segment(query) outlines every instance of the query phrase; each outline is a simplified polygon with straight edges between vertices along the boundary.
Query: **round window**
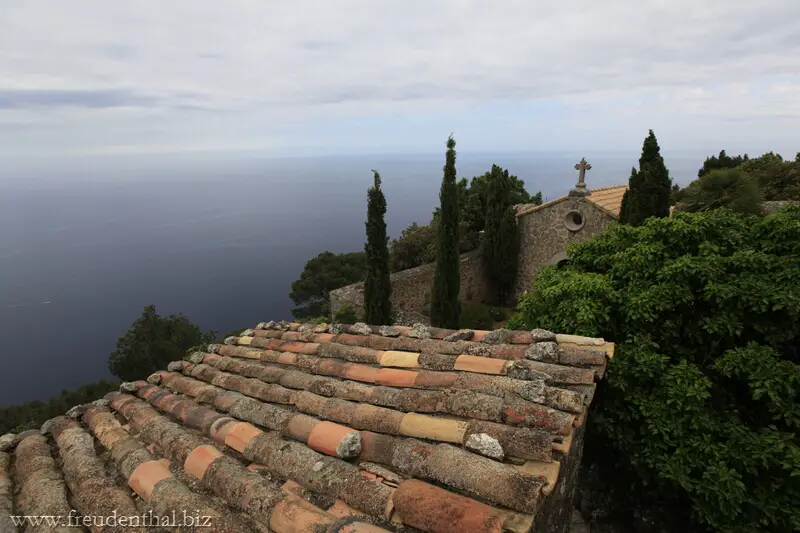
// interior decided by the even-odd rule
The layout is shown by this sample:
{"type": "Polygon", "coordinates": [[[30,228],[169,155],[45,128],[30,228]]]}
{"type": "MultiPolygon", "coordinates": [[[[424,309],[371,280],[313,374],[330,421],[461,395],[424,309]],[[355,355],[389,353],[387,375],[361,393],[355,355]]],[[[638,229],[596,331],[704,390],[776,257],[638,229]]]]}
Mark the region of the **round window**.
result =
{"type": "Polygon", "coordinates": [[[585,224],[585,217],[580,211],[576,210],[570,210],[565,216],[564,223],[568,230],[573,231],[577,231],[581,229],[585,224]]]}

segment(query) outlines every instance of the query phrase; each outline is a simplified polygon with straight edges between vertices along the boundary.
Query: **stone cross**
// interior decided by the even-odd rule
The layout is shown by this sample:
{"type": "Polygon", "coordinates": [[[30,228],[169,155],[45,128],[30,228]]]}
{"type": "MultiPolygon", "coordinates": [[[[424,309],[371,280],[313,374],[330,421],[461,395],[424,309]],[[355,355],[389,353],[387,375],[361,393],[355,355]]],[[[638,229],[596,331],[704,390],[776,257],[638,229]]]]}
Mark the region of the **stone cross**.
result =
{"type": "Polygon", "coordinates": [[[576,185],[575,190],[581,192],[586,192],[585,177],[585,172],[593,167],[589,163],[583,157],[580,162],[575,165],[575,169],[579,171],[579,179],[576,185]]]}

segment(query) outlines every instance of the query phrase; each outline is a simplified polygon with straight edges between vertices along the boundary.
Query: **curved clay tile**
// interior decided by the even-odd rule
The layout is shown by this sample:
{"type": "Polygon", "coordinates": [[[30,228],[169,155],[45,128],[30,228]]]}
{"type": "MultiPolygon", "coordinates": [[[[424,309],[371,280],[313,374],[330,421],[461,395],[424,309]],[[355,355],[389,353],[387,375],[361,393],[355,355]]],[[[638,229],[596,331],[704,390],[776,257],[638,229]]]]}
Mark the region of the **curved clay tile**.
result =
{"type": "Polygon", "coordinates": [[[35,432],[27,435],[23,433],[14,453],[14,478],[19,490],[15,506],[19,515],[29,516],[34,520],[45,519],[37,524],[29,521],[25,531],[35,532],[70,533],[75,531],[74,524],[70,524],[71,507],[67,499],[67,490],[62,476],[57,468],[46,437],[35,432]],[[51,518],[55,521],[51,525],[47,524],[51,518]]]}
{"type": "Polygon", "coordinates": [[[130,420],[136,420],[133,425],[163,450],[174,463],[182,465],[186,473],[200,480],[203,486],[224,499],[232,506],[248,513],[258,521],[268,525],[277,533],[291,533],[298,530],[300,524],[309,531],[327,530],[340,520],[306,501],[281,489],[280,485],[248,469],[245,465],[221,452],[211,444],[196,437],[177,424],[169,420],[140,400],[126,398],[121,395],[112,395],[111,405],[130,420]],[[177,448],[171,444],[178,441],[183,442],[184,446],[177,448]]]}
{"type": "MultiPolygon", "coordinates": [[[[36,430],[0,437],[0,533],[16,532],[11,512],[87,518],[111,514],[133,515],[147,511],[159,518],[188,511],[211,519],[211,529],[196,526],[168,527],[172,531],[376,533],[403,530],[443,533],[531,532],[563,533],[569,525],[558,517],[570,510],[574,476],[581,454],[588,406],[615,346],[605,340],[534,330],[529,332],[452,330],[422,326],[312,325],[271,321],[195,353],[142,381],[122,384],[121,390],[91,404],[77,406],[36,430]]],[[[601,206],[617,192],[610,190],[593,193],[601,206]]],[[[25,531],[76,531],[41,525],[25,531]]],[[[116,525],[103,528],[103,532],[123,531],[116,525]]]]}
{"type": "Polygon", "coordinates": [[[181,516],[184,510],[194,511],[198,516],[207,517],[213,531],[224,533],[249,532],[254,531],[239,519],[226,513],[215,505],[205,496],[194,492],[173,475],[167,462],[155,459],[145,445],[129,434],[114,417],[112,413],[103,408],[91,407],[83,414],[83,419],[91,429],[93,433],[110,452],[114,461],[130,487],[141,498],[148,503],[159,517],[181,516]]]}
{"type": "Polygon", "coordinates": [[[10,463],[11,455],[2,450],[0,453],[0,532],[5,533],[12,533],[16,531],[16,527],[11,518],[13,511],[13,490],[10,474],[10,463]]]}
{"type": "Polygon", "coordinates": [[[107,475],[103,462],[96,456],[93,437],[83,429],[78,422],[67,418],[63,418],[53,424],[52,432],[62,463],[62,470],[68,486],[72,494],[72,501],[83,516],[98,517],[94,526],[106,533],[121,533],[127,531],[133,533],[143,533],[147,530],[142,526],[113,524],[109,525],[100,521],[100,517],[112,517],[115,511],[119,516],[134,516],[139,514],[129,492],[116,485],[112,478],[107,475]]]}

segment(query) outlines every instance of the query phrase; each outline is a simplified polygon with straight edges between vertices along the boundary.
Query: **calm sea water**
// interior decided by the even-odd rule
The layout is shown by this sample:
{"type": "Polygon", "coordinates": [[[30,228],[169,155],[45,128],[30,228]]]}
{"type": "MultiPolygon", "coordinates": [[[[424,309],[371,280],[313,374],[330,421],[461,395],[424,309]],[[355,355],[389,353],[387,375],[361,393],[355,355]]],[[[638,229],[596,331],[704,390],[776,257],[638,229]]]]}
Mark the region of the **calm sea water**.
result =
{"type": "MultiPolygon", "coordinates": [[[[363,247],[366,194],[374,167],[381,171],[388,204],[387,224],[393,237],[414,220],[425,224],[437,202],[444,156],[378,156],[289,159],[165,157],[143,159],[128,157],[28,161],[0,168],[0,405],[45,398],[88,382],[109,377],[105,363],[117,340],[147,304],[155,304],[161,314],[181,312],[204,328],[224,332],[264,321],[290,318],[289,284],[298,277],[306,261],[321,251],[346,252],[363,247]]],[[[550,200],[566,192],[576,181],[575,162],[583,155],[594,165],[587,178],[591,188],[625,183],[639,154],[629,156],[574,154],[487,154],[458,157],[459,177],[480,174],[496,162],[525,180],[529,192],[540,190],[550,200]]],[[[678,183],[689,183],[703,159],[703,154],[668,157],[666,161],[678,183]]]]}

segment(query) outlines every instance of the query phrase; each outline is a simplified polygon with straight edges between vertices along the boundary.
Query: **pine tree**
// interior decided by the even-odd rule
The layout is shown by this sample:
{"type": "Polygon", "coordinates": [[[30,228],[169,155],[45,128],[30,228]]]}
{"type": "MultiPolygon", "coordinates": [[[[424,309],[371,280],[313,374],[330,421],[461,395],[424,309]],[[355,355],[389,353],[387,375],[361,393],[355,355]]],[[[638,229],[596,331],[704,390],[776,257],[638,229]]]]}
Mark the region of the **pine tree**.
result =
{"type": "Polygon", "coordinates": [[[713,156],[706,158],[705,162],[698,172],[698,177],[700,178],[715,170],[733,168],[738,167],[749,160],[747,153],[733,157],[728,156],[725,150],[721,150],[718,156],[713,156]]]}
{"type": "Polygon", "coordinates": [[[115,350],[108,358],[108,369],[114,375],[124,381],[133,381],[163,368],[168,362],[181,359],[189,348],[213,342],[215,338],[215,332],[203,332],[200,327],[190,322],[186,316],[179,314],[166,317],[159,315],[154,305],[145,307],[141,316],[134,321],[126,333],[118,339],[115,350]]]}
{"type": "Polygon", "coordinates": [[[519,246],[517,226],[517,219],[513,206],[513,199],[511,195],[511,180],[507,171],[493,164],[489,179],[487,194],[486,219],[482,246],[483,256],[489,278],[494,284],[499,305],[505,305],[513,289],[516,278],[519,246]]]}
{"type": "Polygon", "coordinates": [[[651,129],[643,144],[642,154],[639,160],[639,170],[633,169],[629,182],[629,188],[624,195],[619,218],[622,223],[636,226],[642,224],[648,217],[669,217],[669,200],[672,183],[663,159],[660,153],[660,149],[653,131],[651,129]]]}
{"type": "Polygon", "coordinates": [[[381,181],[380,174],[374,170],[374,185],[368,189],[368,207],[367,220],[365,224],[367,240],[365,244],[365,253],[367,260],[367,270],[364,288],[365,319],[367,323],[375,325],[391,325],[391,312],[390,301],[391,291],[388,240],[385,218],[387,207],[385,197],[381,189],[381,181]]]}
{"type": "Polygon", "coordinates": [[[456,179],[456,162],[455,141],[451,135],[447,142],[446,164],[443,169],[444,173],[440,191],[440,211],[438,227],[436,262],[431,301],[431,321],[434,326],[453,329],[459,328],[461,307],[459,298],[460,284],[459,227],[459,213],[458,190],[456,179]]]}

